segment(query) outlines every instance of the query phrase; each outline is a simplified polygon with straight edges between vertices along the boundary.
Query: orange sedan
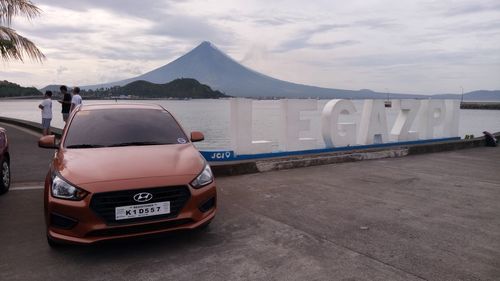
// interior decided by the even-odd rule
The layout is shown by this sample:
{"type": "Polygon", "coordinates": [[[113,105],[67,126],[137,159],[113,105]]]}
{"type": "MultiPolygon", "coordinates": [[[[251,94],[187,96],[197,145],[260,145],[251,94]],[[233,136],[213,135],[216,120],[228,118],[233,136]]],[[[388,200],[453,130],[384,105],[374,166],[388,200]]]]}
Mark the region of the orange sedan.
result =
{"type": "Polygon", "coordinates": [[[201,132],[192,132],[189,138],[174,117],[161,106],[138,104],[128,105],[114,104],[112,105],[86,105],[78,107],[71,115],[60,141],[54,135],[42,137],[39,142],[40,147],[57,149],[45,181],[45,215],[47,230],[47,238],[49,245],[54,246],[62,242],[87,244],[99,241],[158,233],[175,230],[200,228],[208,225],[215,216],[216,206],[216,186],[210,167],[192,143],[205,139],[201,132]]]}

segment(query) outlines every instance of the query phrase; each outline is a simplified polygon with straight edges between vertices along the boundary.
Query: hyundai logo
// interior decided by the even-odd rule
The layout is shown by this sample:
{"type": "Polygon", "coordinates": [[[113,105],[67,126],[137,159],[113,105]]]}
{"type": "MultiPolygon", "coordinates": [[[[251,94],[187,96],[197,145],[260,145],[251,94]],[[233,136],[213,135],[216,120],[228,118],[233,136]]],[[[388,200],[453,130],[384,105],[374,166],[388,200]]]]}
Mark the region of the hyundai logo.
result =
{"type": "Polygon", "coordinates": [[[150,201],[153,197],[154,196],[150,193],[146,192],[142,192],[134,195],[133,198],[136,202],[140,202],[141,203],[150,201]]]}

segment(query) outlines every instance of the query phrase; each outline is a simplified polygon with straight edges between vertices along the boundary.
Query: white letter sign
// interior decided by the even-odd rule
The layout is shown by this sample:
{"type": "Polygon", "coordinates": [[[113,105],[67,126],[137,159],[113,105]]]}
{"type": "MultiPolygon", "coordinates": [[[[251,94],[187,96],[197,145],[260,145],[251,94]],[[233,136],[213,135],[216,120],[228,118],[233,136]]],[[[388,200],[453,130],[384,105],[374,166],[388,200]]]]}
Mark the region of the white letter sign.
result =
{"type": "Polygon", "coordinates": [[[436,131],[434,129],[435,127],[442,126],[444,122],[446,113],[446,108],[443,100],[421,100],[421,107],[419,113],[419,131],[420,139],[432,139],[436,132],[439,137],[443,136],[442,132],[436,131]]]}
{"type": "MultiPolygon", "coordinates": [[[[209,156],[213,159],[232,159],[242,154],[263,154],[273,152],[274,147],[276,153],[291,151],[302,151],[314,149],[322,150],[326,148],[379,144],[391,142],[395,145],[416,141],[424,143],[431,142],[436,139],[456,139],[459,133],[460,101],[456,100],[410,99],[404,99],[392,100],[392,109],[389,113],[389,119],[393,121],[393,111],[398,113],[389,134],[385,104],[383,100],[364,100],[360,121],[356,107],[358,102],[349,100],[336,99],[328,101],[320,113],[318,110],[318,101],[314,100],[287,99],[279,101],[265,101],[266,106],[279,104],[280,109],[279,120],[277,115],[267,116],[264,130],[257,133],[265,132],[267,140],[259,140],[253,141],[252,130],[253,100],[233,97],[230,101],[230,130],[232,151],[219,151],[209,156]],[[320,146],[318,142],[322,138],[325,146],[320,146]],[[278,145],[269,140],[279,140],[278,145]],[[321,134],[317,131],[321,126],[321,134]],[[279,124],[269,124],[279,121],[279,124]],[[322,114],[319,120],[318,113],[322,114]]],[[[267,157],[270,155],[261,155],[258,157],[267,157]]]]}
{"type": "Polygon", "coordinates": [[[252,100],[239,98],[237,99],[231,99],[230,104],[230,119],[231,145],[235,153],[240,154],[251,154],[272,152],[272,145],[271,141],[252,141],[252,100]]]}
{"type": "Polygon", "coordinates": [[[287,151],[310,149],[314,148],[316,144],[316,139],[311,137],[303,138],[300,137],[300,133],[310,131],[310,124],[311,120],[302,120],[299,114],[303,111],[317,111],[317,100],[298,100],[294,99],[292,100],[286,99],[280,101],[281,115],[280,142],[280,150],[287,151]]]}
{"type": "Polygon", "coordinates": [[[458,100],[445,100],[446,113],[445,116],[445,124],[443,130],[444,136],[449,137],[455,137],[459,136],[459,122],[460,116],[459,118],[460,108],[460,101],[458,100]]]}
{"type": "Polygon", "coordinates": [[[358,143],[366,145],[376,143],[380,143],[387,142],[388,138],[388,130],[386,114],[384,100],[366,100],[364,103],[363,110],[361,118],[359,136],[358,143]]]}
{"type": "Polygon", "coordinates": [[[409,141],[418,139],[418,132],[410,131],[411,128],[419,109],[420,103],[418,100],[392,100],[392,108],[399,110],[397,118],[392,128],[391,132],[391,136],[392,140],[399,141],[409,141]]]}
{"type": "Polygon", "coordinates": [[[328,102],[323,109],[321,118],[322,134],[325,145],[328,149],[335,146],[345,146],[355,144],[356,140],[356,124],[353,122],[339,123],[339,118],[341,114],[354,114],[356,110],[352,101],[336,99],[328,102]]]}

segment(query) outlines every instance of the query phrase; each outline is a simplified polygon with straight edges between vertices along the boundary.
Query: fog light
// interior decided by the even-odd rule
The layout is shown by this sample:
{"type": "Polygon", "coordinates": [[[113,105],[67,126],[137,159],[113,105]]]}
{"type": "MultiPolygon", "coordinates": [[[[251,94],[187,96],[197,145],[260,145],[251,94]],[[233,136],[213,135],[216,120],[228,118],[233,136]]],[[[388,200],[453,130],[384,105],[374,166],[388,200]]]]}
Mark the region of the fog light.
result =
{"type": "Polygon", "coordinates": [[[74,227],[75,227],[78,222],[77,220],[67,217],[58,214],[52,213],[51,212],[50,218],[50,222],[51,226],[63,229],[71,229],[74,227]]]}
{"type": "Polygon", "coordinates": [[[211,198],[203,203],[204,204],[200,205],[199,210],[202,212],[206,212],[215,207],[216,201],[215,197],[213,197],[211,198]]]}

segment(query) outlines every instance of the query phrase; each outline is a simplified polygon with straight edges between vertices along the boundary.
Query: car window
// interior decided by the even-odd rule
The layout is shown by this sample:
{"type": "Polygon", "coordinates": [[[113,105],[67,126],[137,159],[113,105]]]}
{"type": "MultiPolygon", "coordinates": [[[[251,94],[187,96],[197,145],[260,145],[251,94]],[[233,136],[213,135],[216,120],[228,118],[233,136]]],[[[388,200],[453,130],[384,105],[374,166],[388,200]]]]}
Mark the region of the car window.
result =
{"type": "Polygon", "coordinates": [[[77,112],[69,125],[64,145],[67,148],[83,148],[100,147],[121,146],[154,145],[186,143],[187,139],[185,134],[170,113],[164,110],[148,109],[108,109],[81,111],[77,112]]]}

